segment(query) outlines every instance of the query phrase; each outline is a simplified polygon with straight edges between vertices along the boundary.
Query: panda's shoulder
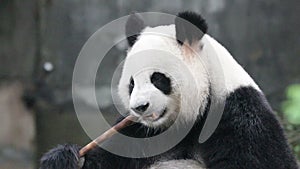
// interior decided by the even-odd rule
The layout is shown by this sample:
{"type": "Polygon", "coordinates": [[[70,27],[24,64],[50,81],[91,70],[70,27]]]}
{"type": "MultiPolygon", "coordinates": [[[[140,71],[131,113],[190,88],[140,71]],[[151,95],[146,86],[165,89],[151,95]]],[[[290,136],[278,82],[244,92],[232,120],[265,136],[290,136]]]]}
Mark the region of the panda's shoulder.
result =
{"type": "MultiPolygon", "coordinates": [[[[200,145],[204,152],[217,152],[217,155],[208,154],[204,153],[204,159],[211,159],[207,165],[217,165],[217,161],[221,160],[225,155],[227,159],[234,159],[234,162],[239,163],[252,162],[247,165],[268,166],[271,168],[276,168],[280,165],[286,165],[281,162],[282,161],[293,159],[292,153],[290,151],[280,123],[267,102],[263,93],[251,86],[243,86],[245,87],[240,87],[228,94],[225,105],[223,114],[220,122],[217,128],[211,137],[204,143],[200,145]],[[272,161],[275,162],[271,164],[261,159],[269,159],[266,161],[272,161]]],[[[227,161],[229,166],[233,161],[227,161]]]]}
{"type": "MultiPolygon", "coordinates": [[[[265,97],[263,93],[255,88],[251,86],[242,86],[229,93],[226,99],[224,110],[224,115],[223,113],[224,120],[230,120],[229,124],[240,125],[247,125],[249,127],[253,126],[268,125],[264,121],[268,119],[270,121],[274,120],[277,124],[277,119],[265,97]]],[[[243,127],[247,127],[247,126],[240,126],[243,127]]]]}
{"type": "Polygon", "coordinates": [[[282,137],[283,133],[282,128],[275,114],[266,99],[263,93],[255,88],[250,86],[240,87],[231,92],[226,99],[225,105],[220,127],[221,127],[221,133],[223,132],[222,128],[226,130],[232,130],[230,137],[237,139],[242,143],[250,144],[251,142],[255,143],[259,140],[261,140],[260,144],[263,144],[264,140],[271,140],[268,138],[275,138],[267,144],[275,143],[279,140],[286,140],[282,137]]]}

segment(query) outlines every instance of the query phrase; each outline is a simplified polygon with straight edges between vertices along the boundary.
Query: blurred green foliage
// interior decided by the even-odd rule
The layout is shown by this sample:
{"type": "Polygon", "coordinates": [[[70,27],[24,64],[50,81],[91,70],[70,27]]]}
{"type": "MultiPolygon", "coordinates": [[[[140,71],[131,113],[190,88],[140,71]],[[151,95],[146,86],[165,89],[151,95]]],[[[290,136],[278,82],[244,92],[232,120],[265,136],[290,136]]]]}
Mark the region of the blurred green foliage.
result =
{"type": "Polygon", "coordinates": [[[284,114],[287,119],[288,122],[293,125],[300,125],[300,84],[293,84],[295,85],[291,85],[287,88],[286,97],[287,95],[287,100],[283,102],[282,106],[284,114]]]}
{"type": "Polygon", "coordinates": [[[286,131],[287,131],[287,135],[290,143],[291,144],[296,155],[299,160],[300,160],[300,84],[293,84],[289,86],[288,85],[286,92],[286,98],[287,98],[282,104],[282,110],[284,115],[283,119],[283,123],[286,131]]]}

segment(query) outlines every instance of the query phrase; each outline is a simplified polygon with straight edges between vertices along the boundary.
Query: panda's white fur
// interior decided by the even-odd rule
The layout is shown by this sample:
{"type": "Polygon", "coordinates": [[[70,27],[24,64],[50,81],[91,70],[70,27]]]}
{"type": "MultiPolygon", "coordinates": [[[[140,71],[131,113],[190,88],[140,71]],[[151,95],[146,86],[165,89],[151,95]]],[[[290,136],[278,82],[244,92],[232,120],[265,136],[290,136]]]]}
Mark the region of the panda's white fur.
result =
{"type": "MultiPolygon", "coordinates": [[[[119,94],[125,106],[133,115],[138,116],[135,112],[130,110],[130,107],[141,104],[147,101],[154,107],[153,111],[162,111],[164,107],[168,107],[167,115],[157,121],[152,121],[146,118],[140,118],[140,121],[146,125],[155,127],[168,125],[176,116],[169,113],[182,113],[180,121],[184,123],[188,123],[196,119],[199,113],[203,112],[206,104],[210,86],[218,97],[226,97],[227,94],[242,86],[252,86],[259,91],[259,88],[245,70],[235,61],[231,55],[222,45],[209,35],[205,34],[199,43],[197,43],[192,46],[185,44],[181,46],[176,41],[175,25],[166,25],[168,26],[147,27],[143,30],[134,45],[128,51],[119,85],[119,94]],[[170,96],[165,95],[155,88],[149,81],[149,78],[154,71],[162,71],[166,74],[172,72],[171,78],[176,79],[176,84],[180,89],[177,90],[170,96]],[[136,86],[133,90],[131,97],[128,92],[128,86],[131,76],[136,80],[136,86]],[[191,74],[190,83],[187,82],[187,70],[191,74]],[[216,59],[220,60],[217,65],[216,59]],[[169,54],[171,56],[164,56],[169,54]],[[173,111],[178,110],[179,112],[173,111]]],[[[176,85],[172,87],[176,90],[176,85]]]]}
{"type": "Polygon", "coordinates": [[[193,160],[169,160],[171,161],[158,162],[151,166],[149,169],[205,169],[201,164],[193,160]]]}

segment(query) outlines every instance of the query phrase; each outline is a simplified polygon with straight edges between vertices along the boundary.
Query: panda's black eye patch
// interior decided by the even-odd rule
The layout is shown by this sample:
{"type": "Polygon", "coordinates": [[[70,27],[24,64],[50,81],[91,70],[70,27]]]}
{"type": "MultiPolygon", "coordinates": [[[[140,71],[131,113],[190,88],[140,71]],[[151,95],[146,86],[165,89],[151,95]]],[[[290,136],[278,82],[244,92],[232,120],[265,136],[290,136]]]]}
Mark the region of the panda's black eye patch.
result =
{"type": "Polygon", "coordinates": [[[132,92],[134,87],[134,81],[132,77],[130,78],[129,89],[129,94],[130,96],[132,92]]]}
{"type": "Polygon", "coordinates": [[[156,88],[160,90],[165,94],[167,95],[171,93],[171,81],[167,76],[166,78],[165,74],[158,72],[154,72],[151,76],[151,82],[156,88]]]}

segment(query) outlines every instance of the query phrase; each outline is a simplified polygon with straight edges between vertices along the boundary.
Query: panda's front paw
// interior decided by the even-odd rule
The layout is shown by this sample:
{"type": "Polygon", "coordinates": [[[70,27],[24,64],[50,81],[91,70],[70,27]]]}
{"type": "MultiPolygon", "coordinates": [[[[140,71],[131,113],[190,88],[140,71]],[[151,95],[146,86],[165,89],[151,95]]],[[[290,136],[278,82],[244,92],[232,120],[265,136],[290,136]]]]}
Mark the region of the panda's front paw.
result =
{"type": "Polygon", "coordinates": [[[56,147],[52,149],[43,155],[40,161],[40,169],[76,169],[80,168],[80,167],[79,146],[75,145],[67,144],[63,145],[59,145],[56,147]]]}

